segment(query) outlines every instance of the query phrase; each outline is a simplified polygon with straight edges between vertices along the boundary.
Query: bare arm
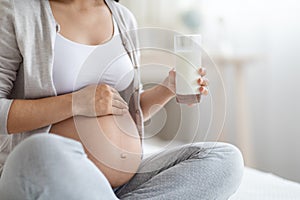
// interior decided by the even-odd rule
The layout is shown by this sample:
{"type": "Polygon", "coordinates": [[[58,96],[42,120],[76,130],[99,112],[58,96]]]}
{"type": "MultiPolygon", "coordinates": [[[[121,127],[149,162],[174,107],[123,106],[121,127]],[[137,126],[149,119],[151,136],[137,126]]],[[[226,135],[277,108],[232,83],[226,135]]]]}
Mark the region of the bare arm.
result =
{"type": "Polygon", "coordinates": [[[63,121],[74,116],[78,116],[95,117],[109,115],[122,115],[127,112],[128,108],[127,103],[122,99],[117,91],[105,84],[95,85],[88,86],[78,91],[64,95],[34,100],[14,100],[9,111],[7,125],[8,133],[18,133],[33,130],[63,121]]]}
{"type": "Polygon", "coordinates": [[[10,134],[33,130],[59,122],[71,117],[72,117],[72,94],[67,94],[59,96],[55,97],[52,97],[34,100],[14,100],[11,106],[8,117],[7,128],[10,134]]]}
{"type": "Polygon", "coordinates": [[[166,87],[162,85],[158,85],[145,91],[141,94],[141,106],[144,118],[144,121],[146,121],[152,117],[155,114],[168,102],[175,96],[173,92],[166,87]]]}

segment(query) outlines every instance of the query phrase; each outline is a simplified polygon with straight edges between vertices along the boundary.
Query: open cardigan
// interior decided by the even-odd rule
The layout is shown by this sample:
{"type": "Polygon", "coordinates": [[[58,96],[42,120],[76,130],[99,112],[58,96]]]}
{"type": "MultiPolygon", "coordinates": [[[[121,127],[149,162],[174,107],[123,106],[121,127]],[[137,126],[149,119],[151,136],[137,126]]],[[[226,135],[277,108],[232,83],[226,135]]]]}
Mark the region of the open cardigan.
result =
{"type": "MultiPolygon", "coordinates": [[[[32,0],[28,1],[20,0],[0,0],[0,98],[0,175],[8,154],[12,151],[15,146],[27,137],[33,134],[49,132],[51,126],[44,127],[36,130],[16,134],[8,135],[7,126],[7,120],[10,107],[14,99],[35,99],[53,96],[57,95],[53,82],[52,72],[54,53],[54,44],[56,35],[59,30],[59,27],[55,20],[48,0],[32,0]]],[[[133,81],[128,88],[120,93],[123,98],[129,100],[129,111],[136,124],[138,130],[142,141],[143,135],[143,120],[140,105],[140,95],[139,54],[137,50],[138,40],[136,31],[137,27],[135,19],[131,12],[123,6],[112,0],[105,0],[117,22],[123,44],[133,64],[135,73],[133,81]]]]}

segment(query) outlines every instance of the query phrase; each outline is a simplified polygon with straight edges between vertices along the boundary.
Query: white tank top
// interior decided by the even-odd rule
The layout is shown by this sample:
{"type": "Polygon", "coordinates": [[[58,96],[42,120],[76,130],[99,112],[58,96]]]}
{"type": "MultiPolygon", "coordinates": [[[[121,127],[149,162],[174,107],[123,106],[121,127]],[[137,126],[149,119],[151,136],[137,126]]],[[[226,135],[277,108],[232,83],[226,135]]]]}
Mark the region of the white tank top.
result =
{"type": "Polygon", "coordinates": [[[54,50],[53,80],[56,91],[58,95],[72,92],[89,85],[105,83],[113,87],[119,91],[126,89],[130,84],[134,77],[134,72],[132,63],[122,43],[122,42],[117,25],[113,18],[114,30],[113,37],[107,42],[103,44],[92,46],[94,45],[85,45],[74,42],[64,37],[58,33],[56,38],[54,50]]]}

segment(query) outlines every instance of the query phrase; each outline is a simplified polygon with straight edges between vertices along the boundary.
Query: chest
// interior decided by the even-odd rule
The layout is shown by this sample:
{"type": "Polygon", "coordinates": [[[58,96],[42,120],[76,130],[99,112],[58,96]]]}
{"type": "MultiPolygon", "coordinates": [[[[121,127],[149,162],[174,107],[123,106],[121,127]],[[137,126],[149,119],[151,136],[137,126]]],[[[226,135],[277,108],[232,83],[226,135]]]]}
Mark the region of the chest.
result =
{"type": "Polygon", "coordinates": [[[134,76],[134,69],[131,61],[123,45],[117,25],[115,20],[113,20],[114,28],[114,32],[112,38],[108,41],[99,45],[85,45],[70,40],[66,38],[59,33],[56,36],[54,51],[53,80],[57,93],[62,94],[69,93],[80,89],[86,86],[96,84],[107,84],[119,91],[125,90],[133,80],[134,76]]]}
{"type": "Polygon", "coordinates": [[[50,1],[51,9],[56,21],[60,26],[60,34],[69,39],[76,42],[83,44],[91,45],[95,45],[103,43],[109,40],[113,32],[113,28],[112,15],[109,9],[105,4],[101,6],[96,6],[91,8],[78,10],[74,9],[71,5],[66,5],[52,1],[50,1]]]}

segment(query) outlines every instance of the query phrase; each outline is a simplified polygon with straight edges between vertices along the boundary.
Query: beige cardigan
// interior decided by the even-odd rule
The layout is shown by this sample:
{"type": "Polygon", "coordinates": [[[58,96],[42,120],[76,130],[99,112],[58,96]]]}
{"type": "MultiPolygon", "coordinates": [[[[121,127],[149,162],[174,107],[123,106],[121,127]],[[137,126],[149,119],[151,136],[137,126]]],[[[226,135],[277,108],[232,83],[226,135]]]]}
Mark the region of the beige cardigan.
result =
{"type": "MultiPolygon", "coordinates": [[[[52,75],[53,59],[53,51],[56,34],[59,28],[53,16],[50,5],[48,0],[32,0],[28,1],[20,0],[0,0],[0,98],[0,175],[7,156],[17,144],[32,134],[49,132],[51,126],[44,127],[36,130],[12,135],[8,135],[7,128],[7,119],[9,110],[13,99],[34,99],[52,96],[56,96],[56,92],[53,83],[52,75]]],[[[123,44],[131,59],[135,70],[135,77],[132,83],[127,89],[120,93],[123,98],[129,100],[129,111],[137,126],[141,138],[143,138],[143,120],[140,105],[140,94],[139,55],[137,51],[137,36],[136,31],[137,27],[135,19],[131,12],[123,6],[112,0],[105,0],[117,22],[120,31],[123,44]]]]}

